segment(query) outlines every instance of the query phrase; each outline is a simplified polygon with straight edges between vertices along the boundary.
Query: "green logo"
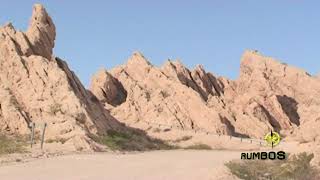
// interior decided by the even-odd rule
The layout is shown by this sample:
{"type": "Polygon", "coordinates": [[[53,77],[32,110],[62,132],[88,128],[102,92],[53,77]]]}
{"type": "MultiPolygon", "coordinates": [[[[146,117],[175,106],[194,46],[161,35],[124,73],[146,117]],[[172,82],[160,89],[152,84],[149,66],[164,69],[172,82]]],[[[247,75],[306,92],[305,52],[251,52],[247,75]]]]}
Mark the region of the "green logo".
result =
{"type": "Polygon", "coordinates": [[[271,131],[271,132],[265,135],[265,138],[264,138],[268,146],[271,146],[273,149],[273,147],[278,145],[279,144],[281,139],[279,134],[276,132],[271,131]]]}

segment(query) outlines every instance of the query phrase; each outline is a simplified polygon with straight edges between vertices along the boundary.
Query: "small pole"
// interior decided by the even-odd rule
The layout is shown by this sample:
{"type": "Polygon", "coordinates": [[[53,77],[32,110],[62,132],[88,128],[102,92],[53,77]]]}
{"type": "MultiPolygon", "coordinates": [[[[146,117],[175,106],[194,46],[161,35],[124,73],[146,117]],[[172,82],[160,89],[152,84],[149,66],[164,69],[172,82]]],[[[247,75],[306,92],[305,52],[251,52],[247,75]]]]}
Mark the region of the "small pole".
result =
{"type": "Polygon", "coordinates": [[[252,144],[252,140],[250,140],[251,145],[252,144]]]}
{"type": "Polygon", "coordinates": [[[230,139],[232,139],[232,136],[230,134],[230,139]]]}
{"type": "Polygon", "coordinates": [[[241,141],[242,143],[242,139],[241,137],[241,141]]]}
{"type": "Polygon", "coordinates": [[[48,123],[44,123],[42,132],[41,145],[41,149],[43,149],[43,145],[44,141],[45,131],[47,124],[48,123]]]}
{"type": "Polygon", "coordinates": [[[31,149],[34,143],[34,134],[35,124],[33,121],[31,124],[30,122],[31,128],[31,143],[30,141],[31,145],[31,149]]]}

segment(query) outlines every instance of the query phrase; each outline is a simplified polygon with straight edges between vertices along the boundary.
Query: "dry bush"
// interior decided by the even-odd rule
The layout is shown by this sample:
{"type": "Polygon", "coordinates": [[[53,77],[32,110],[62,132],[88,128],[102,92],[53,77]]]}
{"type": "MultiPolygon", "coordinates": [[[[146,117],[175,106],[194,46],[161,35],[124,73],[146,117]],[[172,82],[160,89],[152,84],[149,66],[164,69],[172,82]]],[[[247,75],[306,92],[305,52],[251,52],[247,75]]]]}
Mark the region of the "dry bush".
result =
{"type": "Polygon", "coordinates": [[[127,151],[137,151],[156,150],[163,150],[176,149],[176,147],[168,144],[165,142],[161,140],[152,138],[148,136],[143,132],[132,130],[124,132],[121,132],[113,130],[108,130],[106,135],[100,136],[96,136],[92,137],[92,139],[101,144],[107,145],[110,149],[114,150],[127,151]]]}
{"type": "Polygon", "coordinates": [[[24,145],[26,145],[25,139],[21,137],[11,137],[1,134],[0,135],[0,155],[16,153],[21,153],[26,152],[24,145]]]}
{"type": "Polygon", "coordinates": [[[175,143],[179,143],[183,141],[187,141],[193,138],[191,137],[193,136],[186,136],[188,135],[184,136],[173,141],[175,143]]]}
{"type": "Polygon", "coordinates": [[[212,150],[212,147],[208,145],[199,143],[200,144],[196,144],[185,147],[182,149],[191,150],[212,150]]]}
{"type": "Polygon", "coordinates": [[[314,156],[313,154],[308,154],[304,152],[297,155],[293,155],[285,160],[247,160],[239,162],[233,161],[229,162],[225,164],[234,175],[241,179],[248,180],[265,180],[269,179],[276,180],[316,180],[320,179],[319,172],[315,167],[311,166],[310,163],[314,156]]]}
{"type": "Polygon", "coordinates": [[[50,108],[50,112],[48,112],[52,115],[57,115],[55,114],[59,112],[63,113],[61,109],[62,107],[62,105],[58,103],[55,103],[51,105],[50,108]]]}
{"type": "Polygon", "coordinates": [[[49,139],[44,142],[49,143],[59,143],[63,144],[67,141],[69,140],[65,138],[57,138],[55,139],[49,139]]]}

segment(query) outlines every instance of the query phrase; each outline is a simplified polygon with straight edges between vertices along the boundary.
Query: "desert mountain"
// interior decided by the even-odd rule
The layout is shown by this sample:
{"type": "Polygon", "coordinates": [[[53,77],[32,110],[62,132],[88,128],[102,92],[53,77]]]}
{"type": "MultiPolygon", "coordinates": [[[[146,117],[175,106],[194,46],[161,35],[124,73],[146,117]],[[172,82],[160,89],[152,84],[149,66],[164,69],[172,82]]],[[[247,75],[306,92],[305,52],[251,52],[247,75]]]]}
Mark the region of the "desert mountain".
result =
{"type": "MultiPolygon", "coordinates": [[[[115,68],[108,72],[104,70],[99,71],[93,78],[90,89],[98,98],[101,102],[106,102],[107,106],[111,113],[119,119],[130,124],[137,123],[154,122],[164,124],[183,129],[195,129],[204,128],[216,132],[228,134],[232,133],[224,122],[220,121],[220,117],[223,112],[219,113],[208,106],[206,100],[210,93],[214,93],[211,86],[211,81],[205,82],[201,79],[205,72],[200,67],[191,73],[188,69],[178,62],[174,62],[168,61],[162,69],[153,66],[145,59],[141,53],[135,52],[126,65],[115,68]],[[195,78],[200,81],[194,81],[195,78]],[[112,97],[106,96],[112,94],[112,97]],[[209,82],[210,84],[204,84],[209,82]]],[[[223,110],[223,103],[217,98],[216,106],[223,110]]]]}
{"type": "Polygon", "coordinates": [[[68,67],[66,62],[53,55],[52,51],[56,34],[55,26],[43,6],[36,4],[33,8],[31,20],[27,31],[23,32],[16,30],[10,23],[0,28],[0,132],[15,134],[30,134],[29,123],[34,122],[39,125],[45,122],[48,124],[46,139],[51,139],[62,138],[66,140],[66,144],[72,144],[77,149],[91,149],[91,141],[88,137],[89,134],[105,133],[109,129],[117,128],[119,124],[103,107],[94,95],[85,89],[76,76],[68,67]]]}
{"type": "MultiPolygon", "coordinates": [[[[320,84],[317,78],[300,69],[278,62],[272,58],[263,56],[256,51],[246,51],[241,58],[240,77],[236,80],[229,80],[207,72],[200,64],[192,70],[187,69],[180,61],[173,61],[169,60],[160,68],[154,66],[138,51],[131,56],[126,64],[107,71],[103,69],[93,76],[90,89],[112,114],[119,120],[129,124],[144,124],[149,126],[155,123],[164,124],[174,129],[191,129],[238,136],[262,137],[271,130],[280,132],[284,135],[293,134],[303,134],[311,128],[315,128],[320,116],[319,106],[320,84]]],[[[306,140],[314,140],[317,136],[317,131],[307,133],[306,140]]]]}

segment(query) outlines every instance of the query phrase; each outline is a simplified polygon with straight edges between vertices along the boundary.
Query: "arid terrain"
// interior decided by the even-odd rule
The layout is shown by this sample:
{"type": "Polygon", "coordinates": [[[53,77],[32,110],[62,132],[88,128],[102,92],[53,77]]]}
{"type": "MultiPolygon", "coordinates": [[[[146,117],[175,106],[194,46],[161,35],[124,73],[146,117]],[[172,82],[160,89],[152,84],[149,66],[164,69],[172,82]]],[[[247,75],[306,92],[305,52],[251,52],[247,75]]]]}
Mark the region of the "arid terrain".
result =
{"type": "Polygon", "coordinates": [[[266,56],[255,50],[246,50],[241,58],[240,75],[238,79],[233,80],[207,72],[201,64],[190,70],[179,60],[167,60],[161,67],[156,67],[140,52],[134,52],[125,64],[107,70],[102,67],[91,79],[90,87],[86,89],[73,71],[69,69],[67,62],[53,54],[57,29],[43,5],[35,4],[33,10],[28,29],[24,32],[15,29],[11,22],[0,28],[0,177],[6,179],[235,179],[224,165],[228,161],[240,158],[240,151],[270,150],[263,139],[265,135],[271,131],[279,133],[282,139],[281,144],[272,150],[284,150],[293,154],[303,152],[314,153],[312,165],[318,168],[320,157],[319,149],[320,105],[320,79],[301,69],[283,63],[279,60],[266,56]],[[41,128],[45,122],[47,126],[44,136],[44,149],[40,150],[41,128]],[[35,123],[35,144],[30,147],[31,123],[35,123]]]}
{"type": "Polygon", "coordinates": [[[174,150],[172,151],[156,151],[141,153],[126,154],[102,153],[83,155],[69,155],[51,158],[41,159],[25,163],[0,167],[0,174],[1,178],[13,180],[23,179],[27,180],[42,179],[54,180],[56,179],[67,180],[76,179],[80,180],[99,179],[132,180],[146,180],[153,179],[157,180],[170,179],[184,179],[197,180],[195,179],[209,180],[214,179],[227,180],[233,177],[224,166],[224,162],[238,158],[240,152],[234,151],[182,151],[174,150]]]}

